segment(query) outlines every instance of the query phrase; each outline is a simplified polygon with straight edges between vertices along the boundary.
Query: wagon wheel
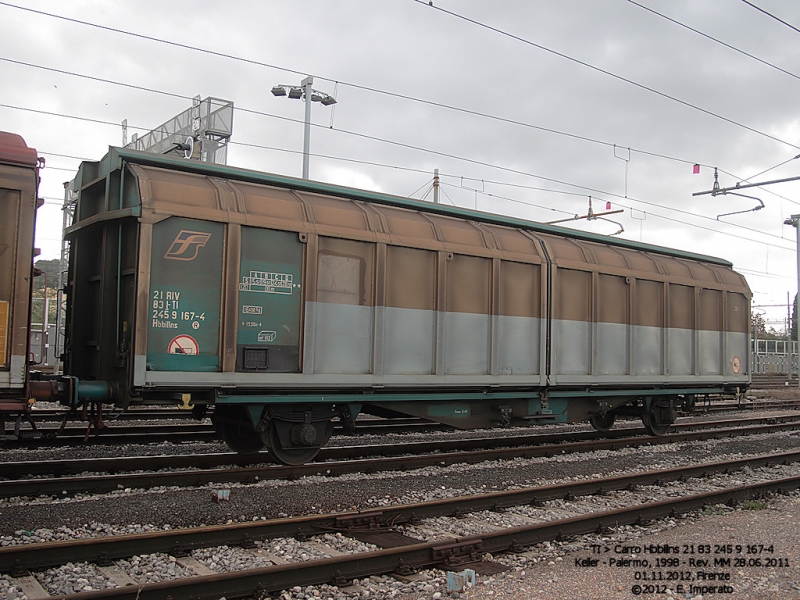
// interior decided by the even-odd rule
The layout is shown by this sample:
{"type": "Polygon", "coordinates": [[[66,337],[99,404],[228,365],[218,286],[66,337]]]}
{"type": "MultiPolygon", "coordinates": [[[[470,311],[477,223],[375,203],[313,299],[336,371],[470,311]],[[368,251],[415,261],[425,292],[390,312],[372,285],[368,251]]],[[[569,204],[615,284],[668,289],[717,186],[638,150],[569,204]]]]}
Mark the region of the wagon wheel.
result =
{"type": "Polygon", "coordinates": [[[264,449],[265,445],[260,435],[251,425],[248,417],[242,409],[236,409],[232,410],[226,407],[215,407],[215,425],[230,449],[241,454],[254,454],[264,449]]]}
{"type": "Polygon", "coordinates": [[[666,407],[658,401],[652,401],[648,410],[642,410],[641,419],[643,424],[648,433],[655,436],[660,436],[665,435],[674,421],[676,415],[673,398],[669,398],[666,407]]]}
{"type": "Polygon", "coordinates": [[[286,465],[296,466],[304,464],[314,459],[331,435],[333,428],[332,422],[328,420],[309,424],[298,424],[274,419],[270,422],[266,437],[269,453],[275,462],[286,465]]]}
{"type": "Polygon", "coordinates": [[[611,412],[606,412],[604,415],[598,414],[591,417],[589,422],[595,430],[602,432],[606,432],[610,430],[614,424],[617,416],[611,412]]]}
{"type": "Polygon", "coordinates": [[[662,423],[657,423],[651,415],[647,413],[643,413],[641,417],[642,422],[645,428],[650,435],[659,436],[665,435],[671,426],[671,423],[664,424],[662,423]]]}

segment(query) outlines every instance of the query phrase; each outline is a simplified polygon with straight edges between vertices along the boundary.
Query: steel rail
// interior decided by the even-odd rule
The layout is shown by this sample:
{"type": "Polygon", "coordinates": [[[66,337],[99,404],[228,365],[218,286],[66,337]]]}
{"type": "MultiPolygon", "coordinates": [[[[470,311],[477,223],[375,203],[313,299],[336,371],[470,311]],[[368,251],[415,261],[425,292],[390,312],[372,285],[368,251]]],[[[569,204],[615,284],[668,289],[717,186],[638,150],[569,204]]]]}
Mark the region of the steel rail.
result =
{"type": "Polygon", "coordinates": [[[186,552],[193,549],[217,545],[251,545],[254,540],[281,537],[308,536],[334,530],[343,531],[353,530],[336,524],[350,522],[358,518],[370,528],[388,523],[398,524],[424,518],[454,515],[483,510],[494,510],[571,496],[589,495],[644,485],[658,484],[684,478],[705,476],[712,473],[736,470],[746,466],[755,467],[800,461],[800,450],[784,453],[760,455],[727,461],[686,466],[596,479],[452,498],[388,507],[373,511],[309,516],[154,532],[110,537],[0,547],[0,572],[8,572],[16,564],[28,569],[47,567],[60,564],[66,555],[71,560],[102,561],[155,552],[186,552]]]}
{"type": "Polygon", "coordinates": [[[788,410],[800,408],[800,397],[796,400],[771,401],[769,400],[750,400],[739,403],[729,403],[701,405],[696,405],[694,410],[683,414],[687,415],[701,415],[710,412],[734,411],[741,412],[753,410],[788,410]]]}
{"type": "MultiPolygon", "coordinates": [[[[92,429],[89,433],[89,445],[101,444],[142,443],[150,443],[163,441],[186,442],[222,441],[211,423],[129,425],[110,425],[107,420],[103,429],[92,429]]],[[[87,445],[85,440],[88,424],[81,427],[68,427],[64,429],[38,427],[36,431],[24,428],[22,437],[16,438],[7,432],[8,439],[0,440],[0,445],[4,448],[87,445]]],[[[455,429],[449,426],[419,419],[404,419],[396,421],[356,422],[356,429],[351,433],[338,423],[334,424],[334,433],[338,435],[357,435],[448,430],[455,429]]]]}
{"type": "MultiPolygon", "coordinates": [[[[123,423],[129,421],[166,421],[183,420],[192,421],[195,425],[204,419],[210,419],[213,414],[213,404],[200,421],[194,418],[191,411],[173,408],[133,408],[125,411],[104,413],[105,427],[116,428],[115,423],[123,423]]],[[[381,418],[375,417],[362,417],[355,421],[357,429],[365,428],[382,427],[392,428],[408,425],[437,424],[431,421],[416,417],[381,418]]],[[[71,416],[68,409],[34,409],[28,414],[34,422],[47,422],[62,421],[65,416],[71,416]]],[[[85,422],[80,420],[80,413],[75,413],[73,418],[67,422],[85,422]]],[[[344,431],[344,427],[337,423],[335,428],[344,431]]],[[[75,429],[85,433],[85,426],[82,431],[79,427],[75,429]]]]}
{"type": "MultiPolygon", "coordinates": [[[[89,433],[89,443],[93,445],[102,444],[144,444],[159,441],[190,442],[211,442],[220,440],[211,423],[195,423],[162,425],[116,425],[113,418],[107,418],[103,429],[92,429],[89,433]]],[[[21,437],[14,437],[6,431],[6,439],[0,439],[0,447],[6,448],[86,445],[87,426],[72,426],[62,429],[38,427],[36,431],[24,428],[21,437]]],[[[404,419],[368,419],[356,421],[356,430],[350,433],[340,423],[334,423],[334,435],[355,435],[452,430],[449,426],[414,418],[404,419]]],[[[692,414],[730,410],[767,409],[793,408],[800,406],[800,401],[785,400],[781,401],[751,401],[736,403],[698,405],[696,409],[685,414],[692,414]]],[[[158,410],[149,410],[139,418],[133,413],[123,413],[126,420],[158,420],[158,410]]],[[[162,409],[168,421],[180,418],[190,419],[191,415],[185,411],[162,409]]],[[[43,411],[33,414],[34,421],[46,420],[49,415],[64,414],[63,411],[43,411]]]]}
{"type": "MultiPolygon", "coordinates": [[[[0,476],[7,479],[29,476],[61,476],[92,472],[118,473],[134,471],[183,468],[212,469],[224,466],[244,467],[272,463],[267,453],[260,453],[247,455],[230,452],[178,455],[165,455],[31,461],[12,461],[0,462],[0,476]]],[[[338,447],[327,447],[321,450],[320,460],[352,458],[363,458],[367,456],[391,456],[411,452],[420,453],[439,451],[460,451],[478,448],[493,448],[571,442],[596,439],[617,439],[642,434],[643,429],[638,427],[622,427],[601,434],[593,430],[562,433],[531,434],[501,437],[468,438],[427,442],[405,442],[401,444],[365,445],[338,447]]],[[[765,423],[785,422],[800,419],[800,414],[771,417],[756,417],[675,424],[672,429],[685,430],[765,423]]]]}
{"type": "MultiPolygon", "coordinates": [[[[201,487],[205,485],[237,482],[250,483],[266,479],[288,479],[312,475],[340,475],[350,473],[370,473],[380,471],[407,470],[437,465],[441,466],[460,463],[472,464],[489,460],[504,460],[521,457],[528,458],[560,454],[689,441],[800,429],[800,420],[793,419],[788,422],[732,428],[714,429],[673,434],[657,437],[648,435],[637,437],[592,439],[585,441],[514,447],[513,442],[505,438],[483,438],[471,447],[479,446],[483,443],[491,443],[491,449],[468,451],[438,452],[447,447],[447,442],[427,442],[393,445],[393,452],[437,452],[433,454],[372,459],[344,459],[365,454],[374,454],[371,447],[360,446],[322,449],[319,458],[332,460],[296,466],[263,465],[228,469],[211,469],[171,472],[111,474],[70,477],[20,479],[0,481],[0,498],[47,495],[56,496],[79,493],[102,493],[128,488],[146,489],[161,486],[201,487]]],[[[461,443],[474,440],[457,440],[461,443]]]]}
{"type": "MultiPolygon", "coordinates": [[[[304,586],[435,565],[452,566],[451,558],[515,550],[544,541],[594,532],[612,526],[626,525],[700,509],[708,505],[738,502],[772,493],[783,493],[800,487],[799,476],[603,511],[526,526],[487,532],[474,537],[414,544],[353,555],[150,584],[109,589],[66,596],[73,600],[87,600],[104,597],[147,599],[212,598],[276,591],[299,585],[304,586]]],[[[800,459],[800,452],[784,455],[765,455],[738,460],[580,482],[385,508],[372,513],[347,513],[193,529],[62,542],[55,542],[0,548],[0,571],[37,568],[63,564],[65,555],[72,561],[84,560],[102,562],[141,553],[162,552],[182,553],[191,548],[223,544],[252,544],[253,539],[316,534],[332,530],[357,532],[342,525],[357,518],[371,527],[376,520],[386,525],[449,514],[461,514],[465,511],[488,510],[584,493],[596,493],[636,485],[644,485],[721,470],[800,459]]]]}
{"type": "MultiPolygon", "coordinates": [[[[135,408],[125,411],[118,411],[104,412],[105,421],[118,422],[132,420],[173,420],[180,419],[193,420],[192,411],[172,408],[135,408]]],[[[30,417],[36,422],[49,421],[61,421],[65,416],[74,418],[68,420],[80,420],[80,413],[70,414],[70,410],[66,408],[46,409],[39,409],[34,406],[30,413],[30,417]]]]}

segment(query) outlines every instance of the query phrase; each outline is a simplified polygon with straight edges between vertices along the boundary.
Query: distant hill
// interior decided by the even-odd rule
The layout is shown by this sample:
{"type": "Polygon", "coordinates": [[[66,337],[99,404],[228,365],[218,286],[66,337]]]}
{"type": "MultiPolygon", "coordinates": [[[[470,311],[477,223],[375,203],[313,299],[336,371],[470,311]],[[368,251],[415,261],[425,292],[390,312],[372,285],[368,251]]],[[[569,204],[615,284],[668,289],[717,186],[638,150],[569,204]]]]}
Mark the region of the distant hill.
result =
{"type": "MultiPolygon", "coordinates": [[[[52,259],[50,260],[39,260],[34,263],[34,266],[47,274],[47,284],[49,289],[55,289],[58,284],[58,278],[60,267],[60,260],[56,259],[52,259]]],[[[34,277],[34,290],[41,290],[44,286],[44,276],[34,277]]]]}

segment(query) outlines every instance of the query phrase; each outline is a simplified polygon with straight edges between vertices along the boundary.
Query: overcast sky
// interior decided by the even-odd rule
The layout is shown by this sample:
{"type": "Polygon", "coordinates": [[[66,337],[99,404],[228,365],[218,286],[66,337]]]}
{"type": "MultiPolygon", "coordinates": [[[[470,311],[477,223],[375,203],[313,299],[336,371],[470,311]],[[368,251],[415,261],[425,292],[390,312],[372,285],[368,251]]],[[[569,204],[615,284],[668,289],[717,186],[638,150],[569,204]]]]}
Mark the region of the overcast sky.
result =
{"type": "MultiPolygon", "coordinates": [[[[800,211],[800,185],[789,183],[741,191],[764,201],[765,209],[717,218],[719,214],[752,209],[759,201],[733,196],[691,196],[712,186],[714,166],[720,169],[720,186],[730,186],[787,161],[752,180],[762,181],[800,175],[800,81],[800,31],[800,1],[752,0],[752,4],[790,24],[784,24],[740,0],[550,0],[477,1],[345,0],[138,1],[124,4],[94,0],[0,2],[0,74],[0,129],[20,134],[47,159],[40,193],[46,200],[36,238],[45,259],[59,256],[63,183],[72,178],[81,160],[97,160],[122,140],[121,120],[140,135],[190,107],[193,95],[231,100],[237,109],[227,164],[299,177],[301,173],[303,103],[269,93],[275,84],[298,84],[306,74],[315,76],[314,88],[337,97],[335,109],[313,103],[310,178],[421,199],[430,187],[434,168],[442,173],[442,202],[546,222],[586,214],[591,195],[594,210],[625,209],[607,221],[576,221],[567,226],[611,235],[624,227],[620,237],[722,257],[731,261],[748,279],[756,305],[783,305],[796,291],[795,229],[782,222],[800,211]]],[[[766,308],[769,325],[782,328],[786,308],[766,308]]]]}

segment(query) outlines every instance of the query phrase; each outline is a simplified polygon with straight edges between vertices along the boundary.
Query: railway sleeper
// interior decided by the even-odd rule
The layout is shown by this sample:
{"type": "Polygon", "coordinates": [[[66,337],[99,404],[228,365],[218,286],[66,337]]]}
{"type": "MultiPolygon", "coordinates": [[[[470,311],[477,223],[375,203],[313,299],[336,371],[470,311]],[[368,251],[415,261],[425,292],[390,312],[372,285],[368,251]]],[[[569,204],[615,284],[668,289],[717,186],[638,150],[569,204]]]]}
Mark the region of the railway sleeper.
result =
{"type": "Polygon", "coordinates": [[[25,597],[31,600],[39,600],[52,597],[42,586],[33,574],[26,571],[21,574],[12,576],[12,583],[21,590],[25,597]]]}

